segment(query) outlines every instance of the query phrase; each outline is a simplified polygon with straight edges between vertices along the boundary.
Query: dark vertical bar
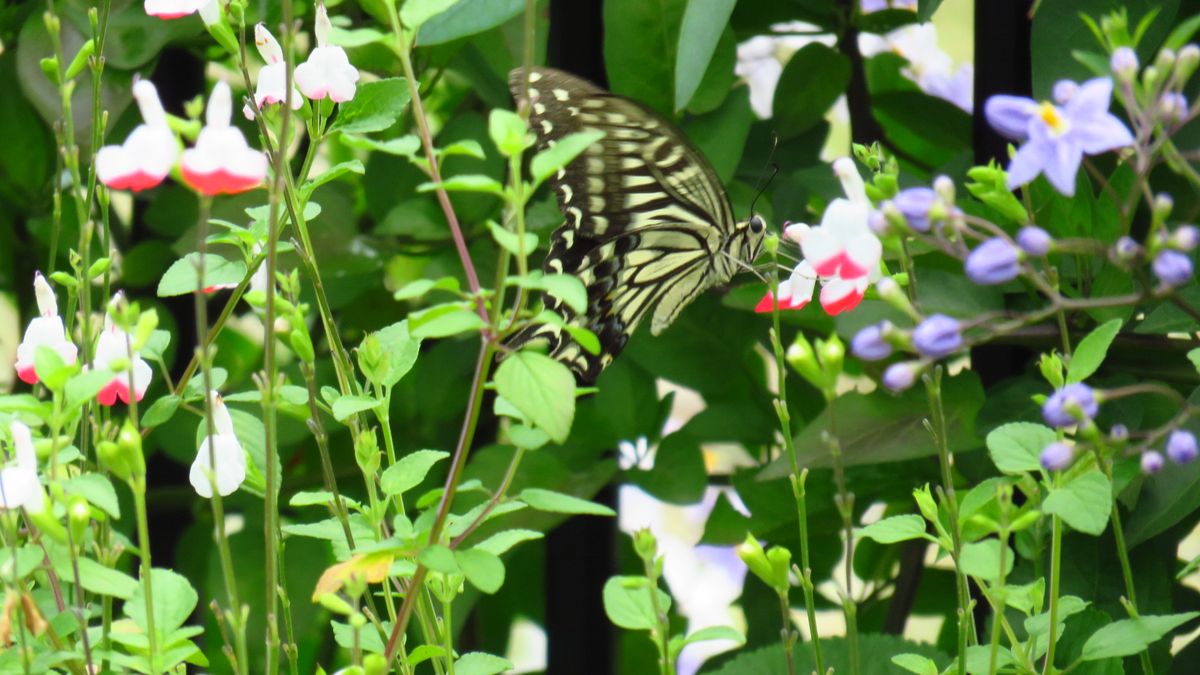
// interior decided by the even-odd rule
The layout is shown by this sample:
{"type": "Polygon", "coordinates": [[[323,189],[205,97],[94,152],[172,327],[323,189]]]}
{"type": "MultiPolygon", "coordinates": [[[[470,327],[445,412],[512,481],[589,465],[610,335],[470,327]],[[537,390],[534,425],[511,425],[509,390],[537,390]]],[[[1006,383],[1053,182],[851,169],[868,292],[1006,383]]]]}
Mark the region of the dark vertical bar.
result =
{"type": "Polygon", "coordinates": [[[975,163],[985,164],[992,159],[1007,163],[1007,140],[993,131],[984,118],[984,104],[989,96],[1002,93],[1027,96],[1031,94],[1030,11],[1032,3],[1027,0],[997,2],[993,0],[976,0],[974,12],[974,59],[975,63],[973,144],[975,163]]]}
{"type": "MultiPolygon", "coordinates": [[[[613,518],[577,517],[566,521],[546,537],[546,604],[545,627],[548,639],[547,675],[615,675],[616,633],[603,608],[602,589],[608,578],[616,573],[616,522],[613,518]]],[[[548,65],[579,75],[603,87],[607,86],[603,48],[603,0],[549,0],[548,65]]],[[[615,507],[616,488],[610,485],[594,497],[595,501],[615,507]]]]}

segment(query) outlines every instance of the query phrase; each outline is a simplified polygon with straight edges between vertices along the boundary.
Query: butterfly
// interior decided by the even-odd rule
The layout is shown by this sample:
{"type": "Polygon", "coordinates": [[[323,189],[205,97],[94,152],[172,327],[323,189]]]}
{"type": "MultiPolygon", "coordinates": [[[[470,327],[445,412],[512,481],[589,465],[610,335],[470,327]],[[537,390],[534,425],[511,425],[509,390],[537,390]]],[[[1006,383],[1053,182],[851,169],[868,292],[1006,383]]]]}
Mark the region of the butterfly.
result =
{"type": "MultiPolygon", "coordinates": [[[[703,155],[671,122],[637,102],[610,93],[585,80],[555,69],[535,68],[529,73],[530,124],[540,151],[573,132],[598,131],[604,135],[549,180],[566,222],[556,230],[542,268],[546,274],[574,274],[587,288],[588,310],[578,314],[554,297],[546,297],[547,308],[563,317],[567,325],[587,328],[599,338],[599,353],[587,350],[562,326],[546,323],[526,326],[506,341],[512,350],[527,344],[545,344],[551,357],[565,364],[582,384],[591,384],[623,349],[641,320],[652,311],[651,332],[657,336],[673,322],[685,306],[710,287],[728,282],[739,269],[749,267],[764,246],[765,222],[757,214],[738,222],[719,178],[703,155]]],[[[509,84],[515,100],[525,95],[525,73],[520,67],[510,73],[509,84]]]]}

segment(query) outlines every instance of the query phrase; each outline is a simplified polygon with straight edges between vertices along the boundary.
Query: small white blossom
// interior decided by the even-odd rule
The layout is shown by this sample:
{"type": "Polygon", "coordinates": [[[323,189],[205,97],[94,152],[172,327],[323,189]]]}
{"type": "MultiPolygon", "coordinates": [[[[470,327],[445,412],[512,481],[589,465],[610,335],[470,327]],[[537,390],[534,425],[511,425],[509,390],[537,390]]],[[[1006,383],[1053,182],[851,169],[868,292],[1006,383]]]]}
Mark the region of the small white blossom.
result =
{"type": "Polygon", "coordinates": [[[30,429],[22,422],[14,420],[10,424],[11,439],[10,452],[12,461],[2,464],[0,470],[0,509],[14,509],[24,507],[32,512],[40,512],[44,507],[45,498],[38,474],[38,465],[30,429]]]}
{"type": "Polygon", "coordinates": [[[218,81],[210,95],[206,112],[206,125],[201,131],[194,147],[184,151],[181,166],[181,172],[185,181],[196,190],[207,195],[234,194],[258,187],[265,179],[268,167],[266,155],[249,147],[241,131],[230,124],[232,112],[232,95],[228,85],[222,81],[218,81]]]}
{"type": "Polygon", "coordinates": [[[67,365],[76,363],[78,356],[78,349],[66,336],[63,320],[58,314],[55,294],[45,279],[39,272],[35,274],[34,286],[40,316],[31,320],[17,349],[16,369],[19,378],[30,385],[40,381],[35,367],[36,352],[39,347],[47,347],[54,350],[67,365]]]}
{"type": "Polygon", "coordinates": [[[296,84],[303,94],[313,100],[319,100],[327,97],[334,102],[343,102],[351,100],[355,94],[360,72],[350,64],[346,53],[342,47],[328,44],[328,37],[332,26],[323,2],[318,2],[314,26],[314,31],[317,45],[306,61],[295,68],[294,77],[296,84]]]}
{"type": "Polygon", "coordinates": [[[235,433],[231,416],[219,393],[211,390],[210,403],[214,435],[208,436],[202,441],[189,472],[189,482],[200,496],[211,499],[213,481],[220,496],[227,496],[237,490],[245,480],[247,467],[245,453],[235,433]]]}

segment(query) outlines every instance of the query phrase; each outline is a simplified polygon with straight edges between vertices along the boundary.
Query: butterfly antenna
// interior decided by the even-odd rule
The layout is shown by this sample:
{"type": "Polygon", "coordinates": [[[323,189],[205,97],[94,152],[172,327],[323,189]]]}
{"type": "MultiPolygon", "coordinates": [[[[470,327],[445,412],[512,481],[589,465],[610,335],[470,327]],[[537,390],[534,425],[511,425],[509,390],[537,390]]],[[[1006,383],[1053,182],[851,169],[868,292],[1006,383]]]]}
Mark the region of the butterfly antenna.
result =
{"type": "Polygon", "coordinates": [[[758,200],[779,172],[779,168],[778,164],[773,162],[773,158],[778,146],[778,136],[772,131],[772,145],[768,156],[767,163],[759,177],[756,194],[750,206],[750,216],[753,217],[756,212],[755,208],[758,200]]]}

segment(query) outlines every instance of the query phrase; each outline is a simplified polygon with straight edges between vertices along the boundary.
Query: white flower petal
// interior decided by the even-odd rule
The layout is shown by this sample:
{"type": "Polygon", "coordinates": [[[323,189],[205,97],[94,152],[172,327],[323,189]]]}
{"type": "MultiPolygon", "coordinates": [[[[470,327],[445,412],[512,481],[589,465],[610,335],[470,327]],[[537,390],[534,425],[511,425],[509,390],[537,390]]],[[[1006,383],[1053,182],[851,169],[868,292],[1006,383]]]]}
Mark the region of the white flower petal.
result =
{"type": "Polygon", "coordinates": [[[212,498],[212,483],[208,477],[213,465],[213,456],[214,452],[216,470],[215,479],[218,493],[224,496],[231,494],[244,482],[246,475],[246,464],[245,453],[235,436],[219,434],[203,440],[189,471],[189,482],[201,497],[212,498]]]}

